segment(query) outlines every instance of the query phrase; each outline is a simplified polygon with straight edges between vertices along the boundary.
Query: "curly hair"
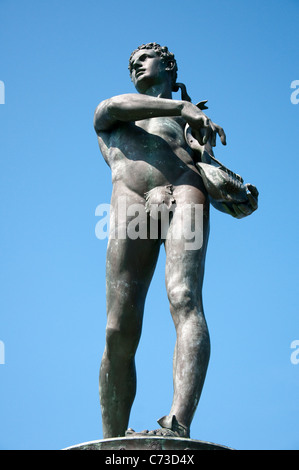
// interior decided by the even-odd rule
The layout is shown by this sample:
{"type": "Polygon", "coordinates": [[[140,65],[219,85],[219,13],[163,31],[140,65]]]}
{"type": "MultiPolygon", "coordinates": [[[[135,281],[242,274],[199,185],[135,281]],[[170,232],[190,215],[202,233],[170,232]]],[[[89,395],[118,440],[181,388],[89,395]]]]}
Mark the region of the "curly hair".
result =
{"type": "Polygon", "coordinates": [[[175,86],[177,77],[177,73],[178,69],[174,54],[170,52],[166,46],[160,46],[159,44],[155,43],[146,43],[148,44],[143,44],[133,51],[130,57],[129,62],[129,66],[130,76],[132,72],[132,59],[135,53],[140,50],[147,49],[151,49],[155,51],[157,55],[161,57],[163,62],[166,63],[170,61],[174,62],[174,67],[172,73],[172,82],[173,86],[175,86]]]}

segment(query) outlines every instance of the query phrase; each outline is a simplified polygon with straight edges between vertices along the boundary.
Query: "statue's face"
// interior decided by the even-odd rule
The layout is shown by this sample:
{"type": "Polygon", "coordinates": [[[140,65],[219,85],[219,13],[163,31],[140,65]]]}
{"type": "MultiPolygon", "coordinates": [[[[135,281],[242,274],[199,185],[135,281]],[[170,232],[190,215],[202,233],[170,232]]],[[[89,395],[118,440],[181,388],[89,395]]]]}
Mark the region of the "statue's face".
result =
{"type": "Polygon", "coordinates": [[[144,49],[136,52],[133,57],[131,62],[132,70],[131,75],[132,81],[135,87],[140,93],[144,93],[149,88],[166,80],[168,76],[166,69],[166,64],[163,62],[161,57],[157,55],[155,51],[150,49],[144,49]]]}

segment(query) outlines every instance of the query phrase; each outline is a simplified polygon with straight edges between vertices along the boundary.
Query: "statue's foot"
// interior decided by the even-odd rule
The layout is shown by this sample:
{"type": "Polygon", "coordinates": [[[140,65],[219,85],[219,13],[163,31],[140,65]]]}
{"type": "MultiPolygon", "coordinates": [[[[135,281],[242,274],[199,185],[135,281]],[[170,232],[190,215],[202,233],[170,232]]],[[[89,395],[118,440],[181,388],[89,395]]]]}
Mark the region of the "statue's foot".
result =
{"type": "Polygon", "coordinates": [[[146,430],[140,432],[136,432],[131,428],[128,429],[125,434],[127,436],[150,436],[173,437],[177,437],[188,438],[190,437],[189,430],[187,427],[181,424],[177,421],[174,415],[170,417],[166,416],[157,421],[161,427],[160,429],[150,431],[146,430]]]}
{"type": "Polygon", "coordinates": [[[129,428],[124,435],[133,437],[134,436],[152,436],[171,437],[180,437],[178,433],[166,428],[162,428],[155,430],[144,430],[140,432],[136,432],[131,428],[129,428]]]}
{"type": "Polygon", "coordinates": [[[190,436],[190,430],[184,425],[178,422],[175,415],[171,415],[173,416],[165,416],[159,419],[158,422],[162,428],[162,429],[166,429],[171,431],[172,432],[173,432],[176,437],[189,438],[190,436]]]}

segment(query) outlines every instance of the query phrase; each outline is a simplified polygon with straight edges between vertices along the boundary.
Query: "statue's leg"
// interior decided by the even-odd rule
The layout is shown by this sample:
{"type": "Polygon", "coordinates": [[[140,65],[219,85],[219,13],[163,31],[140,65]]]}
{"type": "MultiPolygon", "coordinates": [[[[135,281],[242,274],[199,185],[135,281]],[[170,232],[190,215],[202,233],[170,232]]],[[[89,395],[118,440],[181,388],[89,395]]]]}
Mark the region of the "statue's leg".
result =
{"type": "MultiPolygon", "coordinates": [[[[179,425],[182,425],[182,435],[188,435],[192,419],[200,398],[208,365],[210,353],[210,340],[202,303],[202,288],[204,272],[204,267],[209,231],[209,216],[204,194],[197,189],[188,186],[187,188],[182,187],[176,192],[175,197],[177,204],[177,208],[173,216],[165,244],[166,254],[166,284],[172,317],[176,328],[177,338],[174,355],[173,368],[174,393],[172,406],[169,415],[158,421],[162,427],[169,427],[175,417],[179,425]],[[199,240],[201,240],[200,231],[202,231],[202,242],[198,242],[192,246],[188,245],[186,238],[177,239],[176,234],[181,230],[182,222],[189,225],[190,219],[185,215],[189,212],[182,206],[191,202],[202,205],[204,209],[202,218],[195,218],[195,212],[191,211],[192,226],[190,228],[193,232],[195,228],[199,240]]],[[[188,226],[186,231],[188,235],[188,226]]]]}
{"type": "Polygon", "coordinates": [[[107,271],[106,275],[107,289],[107,313],[106,344],[100,370],[100,394],[102,414],[103,434],[104,438],[123,436],[127,428],[131,409],[136,394],[135,353],[139,342],[141,331],[145,298],[155,267],[158,256],[160,243],[152,240],[132,240],[128,237],[124,239],[109,239],[107,254],[107,271]]]}

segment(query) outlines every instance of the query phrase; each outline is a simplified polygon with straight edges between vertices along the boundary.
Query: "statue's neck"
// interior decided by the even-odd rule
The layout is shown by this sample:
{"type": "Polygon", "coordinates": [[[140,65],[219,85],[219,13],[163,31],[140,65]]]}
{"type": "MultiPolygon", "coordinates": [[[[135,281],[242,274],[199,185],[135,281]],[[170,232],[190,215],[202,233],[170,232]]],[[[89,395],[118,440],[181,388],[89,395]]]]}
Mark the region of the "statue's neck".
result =
{"type": "Polygon", "coordinates": [[[169,83],[161,83],[163,84],[155,85],[154,85],[147,90],[146,91],[144,94],[150,96],[161,98],[172,99],[172,91],[168,84],[169,83]]]}

